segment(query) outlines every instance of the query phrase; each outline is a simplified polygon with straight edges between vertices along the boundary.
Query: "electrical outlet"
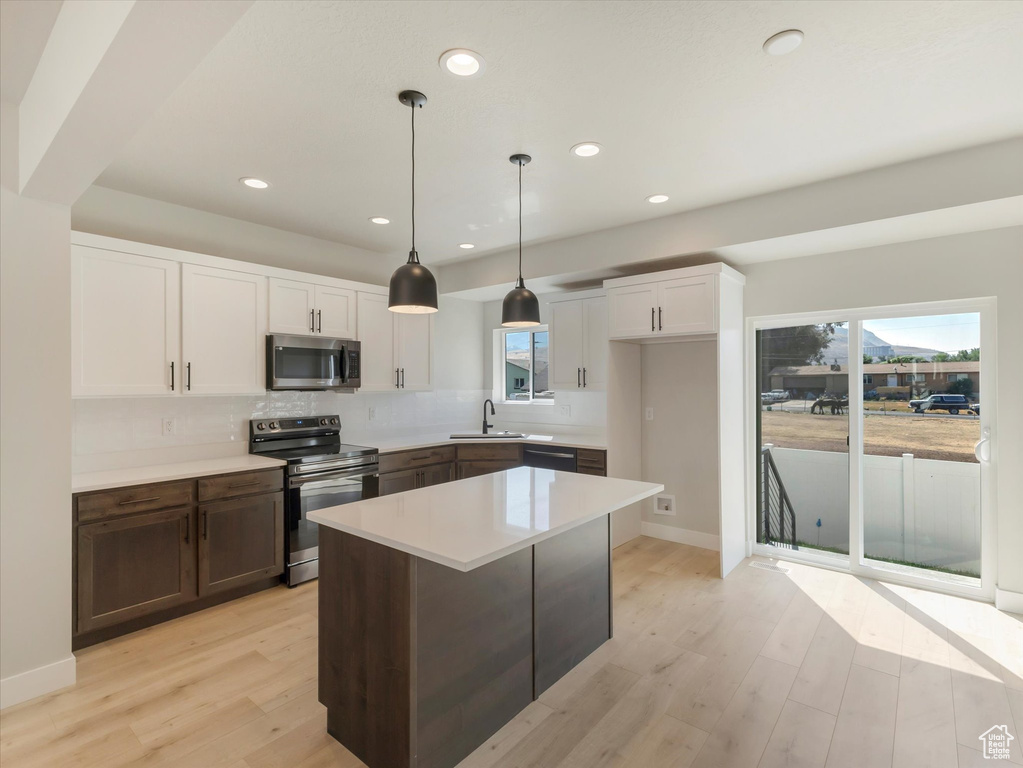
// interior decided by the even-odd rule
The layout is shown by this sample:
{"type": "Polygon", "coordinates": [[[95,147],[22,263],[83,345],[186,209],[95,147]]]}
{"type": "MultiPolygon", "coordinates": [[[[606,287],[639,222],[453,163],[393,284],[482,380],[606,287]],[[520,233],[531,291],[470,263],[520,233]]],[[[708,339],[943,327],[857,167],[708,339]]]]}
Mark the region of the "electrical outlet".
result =
{"type": "Polygon", "coordinates": [[[654,421],[654,407],[647,407],[645,410],[645,419],[648,421],[654,421]]]}
{"type": "Polygon", "coordinates": [[[559,405],[559,412],[562,417],[571,417],[571,406],[567,404],[559,405]]]}
{"type": "Polygon", "coordinates": [[[671,494],[659,494],[654,497],[654,513],[660,515],[671,516],[675,516],[675,496],[671,494]]]}
{"type": "Polygon", "coordinates": [[[171,418],[165,418],[162,422],[162,433],[164,436],[168,436],[176,434],[176,427],[175,420],[171,418]]]}
{"type": "Polygon", "coordinates": [[[376,418],[376,410],[374,406],[369,406],[367,413],[368,421],[374,421],[376,418]]]}

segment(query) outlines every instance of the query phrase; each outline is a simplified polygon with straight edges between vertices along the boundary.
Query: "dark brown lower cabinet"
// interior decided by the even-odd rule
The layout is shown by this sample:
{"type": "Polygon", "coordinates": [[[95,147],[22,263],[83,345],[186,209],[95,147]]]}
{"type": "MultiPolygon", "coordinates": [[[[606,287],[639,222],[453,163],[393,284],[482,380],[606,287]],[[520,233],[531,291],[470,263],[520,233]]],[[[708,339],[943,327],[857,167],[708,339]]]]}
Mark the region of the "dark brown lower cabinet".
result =
{"type": "Polygon", "coordinates": [[[284,564],[283,493],[275,493],[244,497],[204,504],[199,506],[198,587],[200,596],[227,590],[283,573],[284,564]]]}
{"type": "Polygon", "coordinates": [[[460,460],[458,464],[459,479],[469,478],[514,468],[522,465],[521,459],[503,459],[501,460],[460,460]]]}
{"type": "Polygon", "coordinates": [[[77,530],[77,634],[127,621],[193,600],[197,596],[194,510],[191,506],[112,519],[80,525],[77,530]]]}
{"type": "Polygon", "coordinates": [[[455,465],[453,461],[446,463],[425,467],[420,471],[421,477],[421,483],[420,487],[427,487],[444,483],[451,481],[455,478],[455,465]]]}
{"type": "Polygon", "coordinates": [[[384,472],[379,475],[379,495],[383,496],[435,485],[448,482],[454,479],[454,462],[447,462],[413,469],[404,469],[396,471],[384,472]]]}

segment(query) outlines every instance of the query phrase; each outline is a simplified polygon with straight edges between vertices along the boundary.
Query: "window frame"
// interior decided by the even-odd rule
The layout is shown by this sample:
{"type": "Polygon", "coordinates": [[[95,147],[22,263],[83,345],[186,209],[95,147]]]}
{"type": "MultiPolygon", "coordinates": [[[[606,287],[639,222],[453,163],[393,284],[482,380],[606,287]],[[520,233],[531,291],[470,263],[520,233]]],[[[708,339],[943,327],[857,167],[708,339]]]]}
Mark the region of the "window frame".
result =
{"type": "Polygon", "coordinates": [[[534,379],[534,364],[533,355],[535,347],[534,335],[538,333],[547,333],[548,363],[548,371],[550,364],[549,358],[551,343],[550,327],[546,324],[516,328],[499,328],[494,330],[494,376],[493,399],[500,404],[518,407],[529,407],[534,406],[549,407],[555,404],[554,394],[545,398],[536,398],[533,391],[534,379]],[[512,399],[507,398],[507,376],[506,339],[507,335],[517,333],[529,333],[530,368],[527,377],[529,388],[529,399],[512,399]]]}

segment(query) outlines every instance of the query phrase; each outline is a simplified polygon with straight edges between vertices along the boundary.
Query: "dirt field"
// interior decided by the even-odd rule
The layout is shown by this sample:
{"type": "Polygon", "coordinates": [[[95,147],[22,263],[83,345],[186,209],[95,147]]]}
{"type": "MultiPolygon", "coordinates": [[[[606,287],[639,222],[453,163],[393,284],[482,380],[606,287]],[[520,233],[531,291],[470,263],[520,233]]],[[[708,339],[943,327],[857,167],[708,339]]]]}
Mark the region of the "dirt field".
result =
{"type": "MultiPolygon", "coordinates": [[[[874,455],[900,456],[904,453],[912,453],[916,458],[968,462],[975,462],[974,447],[979,438],[980,424],[978,420],[925,416],[915,417],[868,415],[864,417],[864,442],[866,454],[874,455]]],[[[814,415],[796,412],[764,411],[762,415],[762,441],[779,447],[838,452],[847,452],[848,416],[814,415]]]]}

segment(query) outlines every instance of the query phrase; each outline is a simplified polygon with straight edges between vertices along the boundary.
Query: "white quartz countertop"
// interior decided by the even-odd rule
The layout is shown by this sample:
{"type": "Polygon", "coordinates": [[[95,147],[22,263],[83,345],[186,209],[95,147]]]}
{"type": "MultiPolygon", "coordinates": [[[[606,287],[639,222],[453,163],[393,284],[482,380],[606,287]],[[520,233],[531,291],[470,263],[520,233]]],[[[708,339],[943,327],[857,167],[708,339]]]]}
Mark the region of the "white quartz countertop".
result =
{"type": "Polygon", "coordinates": [[[246,454],[236,456],[166,464],[150,465],[141,467],[72,474],[72,493],[78,493],[143,484],[170,481],[189,478],[281,467],[285,465],[285,461],[246,454]]]}
{"type": "Polygon", "coordinates": [[[658,493],[665,487],[659,484],[526,467],[521,467],[490,474],[309,512],[308,520],[462,571],[472,570],[658,493]]]}
{"type": "Polygon", "coordinates": [[[452,432],[419,434],[371,440],[371,444],[379,449],[381,453],[385,453],[450,444],[486,442],[487,443],[528,442],[567,447],[591,448],[605,450],[607,446],[606,436],[602,434],[588,433],[551,433],[543,434],[517,430],[512,431],[522,433],[524,437],[496,438],[486,437],[455,439],[450,438],[452,432]]]}

